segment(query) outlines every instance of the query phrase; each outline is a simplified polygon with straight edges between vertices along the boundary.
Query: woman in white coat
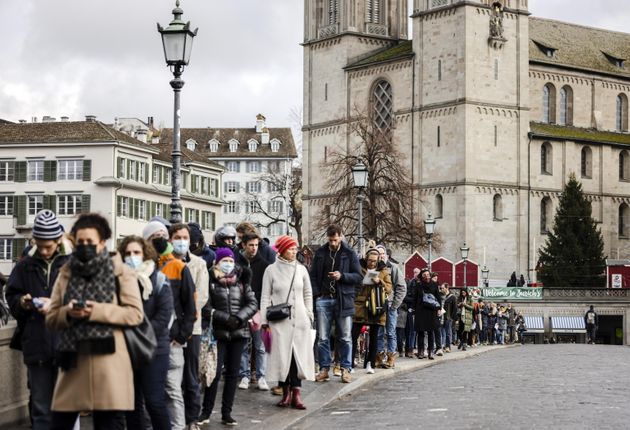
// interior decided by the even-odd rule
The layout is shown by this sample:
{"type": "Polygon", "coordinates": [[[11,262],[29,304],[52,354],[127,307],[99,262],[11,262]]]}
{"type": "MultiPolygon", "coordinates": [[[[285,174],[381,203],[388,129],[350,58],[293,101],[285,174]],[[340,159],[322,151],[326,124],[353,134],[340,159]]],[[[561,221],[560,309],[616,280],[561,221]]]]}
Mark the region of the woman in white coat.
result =
{"type": "Polygon", "coordinates": [[[264,273],[261,300],[261,318],[264,330],[271,330],[272,345],[267,367],[267,379],[279,382],[283,389],[283,398],[276,406],[307,409],[302,402],[300,390],[302,380],[315,380],[313,347],[314,341],[311,332],[313,321],[313,302],[309,275],[307,269],[296,261],[298,244],[295,239],[285,235],[278,238],[275,244],[278,255],[276,262],[268,267],[264,273]],[[291,317],[278,321],[268,321],[266,313],[269,306],[281,304],[288,301],[291,306],[291,317]]]}

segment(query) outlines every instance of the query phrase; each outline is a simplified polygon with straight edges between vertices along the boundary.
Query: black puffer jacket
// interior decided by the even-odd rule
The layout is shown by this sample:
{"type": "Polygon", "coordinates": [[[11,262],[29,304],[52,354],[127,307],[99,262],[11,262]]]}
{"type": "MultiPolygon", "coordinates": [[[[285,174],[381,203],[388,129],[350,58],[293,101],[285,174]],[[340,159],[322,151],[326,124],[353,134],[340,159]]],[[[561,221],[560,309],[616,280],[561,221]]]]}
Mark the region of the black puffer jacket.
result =
{"type": "Polygon", "coordinates": [[[258,304],[256,300],[255,295],[250,285],[251,271],[242,269],[238,264],[235,269],[237,279],[235,284],[227,287],[220,283],[216,276],[214,267],[210,271],[209,300],[202,310],[205,326],[212,316],[213,333],[216,339],[221,340],[227,340],[249,338],[250,334],[248,326],[248,320],[255,314],[258,309],[258,304]],[[230,316],[234,316],[238,318],[239,324],[236,329],[230,330],[226,324],[230,316]]]}

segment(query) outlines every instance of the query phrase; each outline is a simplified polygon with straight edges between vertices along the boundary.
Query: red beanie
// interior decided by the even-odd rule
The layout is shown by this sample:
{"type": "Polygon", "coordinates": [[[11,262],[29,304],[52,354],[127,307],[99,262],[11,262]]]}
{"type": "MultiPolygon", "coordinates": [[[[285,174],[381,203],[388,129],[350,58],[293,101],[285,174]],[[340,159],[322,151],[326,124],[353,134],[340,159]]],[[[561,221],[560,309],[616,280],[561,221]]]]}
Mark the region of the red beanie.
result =
{"type": "Polygon", "coordinates": [[[294,246],[298,246],[297,241],[293,238],[287,235],[283,235],[278,237],[274,245],[279,255],[283,254],[290,248],[294,246]]]}

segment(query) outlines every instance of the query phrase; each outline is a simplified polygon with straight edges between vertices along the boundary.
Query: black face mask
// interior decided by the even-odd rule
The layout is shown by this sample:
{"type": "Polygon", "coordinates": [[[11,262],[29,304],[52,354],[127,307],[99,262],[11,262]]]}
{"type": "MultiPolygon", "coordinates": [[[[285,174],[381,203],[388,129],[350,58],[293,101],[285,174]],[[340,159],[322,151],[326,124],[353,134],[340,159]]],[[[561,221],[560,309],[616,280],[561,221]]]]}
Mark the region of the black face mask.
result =
{"type": "Polygon", "coordinates": [[[167,248],[168,247],[168,243],[167,239],[163,237],[158,237],[160,238],[153,238],[152,243],[157,252],[161,255],[167,248]]]}
{"type": "Polygon", "coordinates": [[[92,244],[78,244],[75,249],[74,254],[78,260],[84,263],[91,260],[97,256],[97,249],[96,245],[92,244]]]}

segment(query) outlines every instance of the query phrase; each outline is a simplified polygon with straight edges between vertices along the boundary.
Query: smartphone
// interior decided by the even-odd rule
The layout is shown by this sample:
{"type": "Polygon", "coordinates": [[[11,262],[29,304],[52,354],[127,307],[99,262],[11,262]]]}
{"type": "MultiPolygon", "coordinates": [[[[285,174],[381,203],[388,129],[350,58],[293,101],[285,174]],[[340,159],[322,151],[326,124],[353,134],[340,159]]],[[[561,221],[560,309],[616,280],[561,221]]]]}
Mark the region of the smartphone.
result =
{"type": "Polygon", "coordinates": [[[39,298],[35,297],[37,298],[32,298],[32,301],[31,299],[33,306],[37,309],[42,309],[44,306],[45,302],[39,298]]]}
{"type": "Polygon", "coordinates": [[[84,309],[86,306],[85,302],[83,300],[79,300],[74,303],[73,304],[73,309],[84,309]]]}

